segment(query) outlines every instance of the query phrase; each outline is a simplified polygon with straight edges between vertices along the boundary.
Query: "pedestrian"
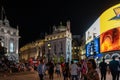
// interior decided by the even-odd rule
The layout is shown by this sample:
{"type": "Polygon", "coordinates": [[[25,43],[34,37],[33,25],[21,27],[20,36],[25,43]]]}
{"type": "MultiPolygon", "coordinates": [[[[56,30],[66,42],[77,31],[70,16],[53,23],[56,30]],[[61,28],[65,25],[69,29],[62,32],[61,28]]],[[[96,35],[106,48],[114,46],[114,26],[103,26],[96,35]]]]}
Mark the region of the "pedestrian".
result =
{"type": "Polygon", "coordinates": [[[78,80],[78,73],[77,69],[78,71],[78,66],[75,62],[71,61],[70,70],[71,75],[71,79],[73,80],[75,80],[73,79],[78,80]]]}
{"type": "Polygon", "coordinates": [[[80,80],[81,76],[81,63],[78,62],[77,66],[78,65],[77,73],[78,75],[78,80],[80,80]]]}
{"type": "Polygon", "coordinates": [[[48,64],[49,67],[48,68],[49,79],[52,80],[53,80],[54,76],[54,64],[51,60],[48,64]]]}
{"type": "Polygon", "coordinates": [[[61,74],[61,66],[59,62],[58,64],[57,62],[55,71],[59,80],[60,80],[61,74]]]}
{"type": "Polygon", "coordinates": [[[37,69],[39,76],[40,80],[43,80],[45,71],[45,65],[42,59],[41,59],[39,64],[37,68],[37,69]]]}
{"type": "Polygon", "coordinates": [[[63,75],[64,73],[64,80],[69,80],[70,76],[70,73],[69,64],[70,63],[66,62],[64,68],[63,75]]]}
{"type": "Polygon", "coordinates": [[[64,61],[61,65],[62,68],[63,80],[67,79],[66,78],[66,69],[65,71],[66,67],[66,63],[64,61]]]}
{"type": "Polygon", "coordinates": [[[119,61],[118,73],[117,76],[117,80],[119,80],[120,72],[120,56],[118,61],[119,61]]]}
{"type": "Polygon", "coordinates": [[[99,63],[99,67],[101,75],[101,80],[106,80],[106,76],[107,68],[107,63],[106,63],[104,58],[103,57],[102,62],[99,63]]]}
{"type": "Polygon", "coordinates": [[[81,70],[81,79],[84,79],[84,75],[82,75],[87,73],[87,60],[85,58],[83,61],[82,59],[81,70]]]}
{"type": "Polygon", "coordinates": [[[116,57],[114,56],[113,56],[111,61],[109,63],[109,68],[112,75],[112,80],[116,80],[117,79],[117,75],[118,71],[119,63],[116,59],[115,61],[116,57]]]}
{"type": "Polygon", "coordinates": [[[83,74],[84,76],[84,80],[100,80],[98,72],[96,70],[97,66],[95,60],[93,59],[89,59],[87,63],[87,67],[88,69],[87,73],[83,74]]]}

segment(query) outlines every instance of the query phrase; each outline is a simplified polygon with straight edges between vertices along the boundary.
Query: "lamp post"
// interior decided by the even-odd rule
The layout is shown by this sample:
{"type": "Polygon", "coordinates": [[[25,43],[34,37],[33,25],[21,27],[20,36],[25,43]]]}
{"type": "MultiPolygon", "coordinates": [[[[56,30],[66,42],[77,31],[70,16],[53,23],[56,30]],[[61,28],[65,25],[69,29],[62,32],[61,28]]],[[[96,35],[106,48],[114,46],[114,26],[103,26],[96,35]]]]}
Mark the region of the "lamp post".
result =
{"type": "Polygon", "coordinates": [[[51,45],[52,44],[48,43],[48,55],[47,53],[48,57],[48,61],[50,61],[50,55],[51,45]]]}
{"type": "Polygon", "coordinates": [[[50,49],[48,49],[48,62],[50,59],[50,49]]]}

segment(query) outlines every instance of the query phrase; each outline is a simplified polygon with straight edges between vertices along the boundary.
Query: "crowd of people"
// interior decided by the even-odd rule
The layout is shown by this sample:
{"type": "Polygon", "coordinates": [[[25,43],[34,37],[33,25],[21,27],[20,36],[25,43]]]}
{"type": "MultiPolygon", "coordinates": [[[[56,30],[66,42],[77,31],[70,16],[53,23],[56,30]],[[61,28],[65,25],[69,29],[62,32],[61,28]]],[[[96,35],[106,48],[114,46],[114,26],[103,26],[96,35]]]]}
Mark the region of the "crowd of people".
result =
{"type": "Polygon", "coordinates": [[[120,56],[117,61],[116,58],[117,57],[112,57],[112,59],[109,63],[109,64],[106,63],[104,57],[103,59],[102,63],[101,61],[99,65],[101,76],[101,80],[106,80],[106,77],[107,71],[109,75],[111,72],[112,78],[112,80],[120,80],[119,78],[120,74],[120,56]]]}
{"type": "Polygon", "coordinates": [[[15,73],[28,71],[32,71],[36,70],[34,63],[32,66],[29,62],[24,62],[26,63],[22,62],[18,62],[10,61],[7,59],[3,57],[3,58],[0,59],[0,73],[4,73],[2,74],[6,75],[6,73],[15,73]]]}
{"type": "Polygon", "coordinates": [[[26,63],[20,62],[15,64],[15,63],[9,61],[8,62],[6,58],[1,58],[0,61],[0,72],[13,72],[30,71],[37,71],[39,75],[40,80],[46,80],[45,78],[47,74],[49,76],[49,80],[53,80],[54,78],[54,74],[56,74],[58,80],[107,80],[106,78],[106,74],[110,75],[112,76],[112,80],[119,80],[120,78],[119,79],[120,69],[120,57],[119,60],[116,60],[116,57],[113,57],[111,61],[110,61],[108,65],[103,57],[102,61],[98,64],[100,65],[97,65],[95,59],[85,59],[78,62],[70,61],[72,62],[62,62],[54,63],[54,61],[50,61],[46,63],[45,63],[44,59],[39,60],[37,65],[29,63],[30,62],[26,63]],[[99,70],[101,74],[99,76],[99,72],[96,70],[99,70]]]}
{"type": "Polygon", "coordinates": [[[101,62],[97,65],[95,59],[91,58],[90,59],[86,59],[76,62],[73,61],[69,62],[62,62],[54,63],[54,61],[50,60],[49,62],[45,63],[44,59],[38,60],[37,59],[37,64],[34,64],[31,60],[27,62],[20,62],[18,63],[11,61],[10,62],[4,54],[3,49],[0,43],[0,72],[5,72],[9,73],[14,72],[29,71],[33,71],[36,70],[38,72],[40,80],[43,80],[47,73],[49,76],[49,80],[53,80],[54,78],[54,74],[56,74],[58,79],[59,80],[60,80],[61,76],[63,76],[63,80],[106,80],[106,75],[107,73],[112,75],[112,80],[120,80],[119,78],[120,74],[120,56],[117,61],[116,58],[117,57],[112,57],[112,59],[109,63],[109,64],[106,63],[104,57],[101,62]],[[101,75],[100,76],[97,70],[97,69],[101,70],[100,71],[101,75]]]}
{"type": "Polygon", "coordinates": [[[12,60],[8,60],[8,57],[4,54],[6,54],[6,52],[4,48],[1,43],[0,41],[0,74],[4,74],[5,75],[9,73],[19,72],[24,71],[29,71],[33,70],[34,67],[35,69],[35,65],[33,64],[28,63],[30,62],[17,62],[12,60]]]}
{"type": "Polygon", "coordinates": [[[78,62],[71,61],[70,63],[66,62],[59,63],[55,63],[52,61],[47,62],[49,63],[45,63],[44,60],[40,60],[40,62],[37,68],[38,73],[40,78],[40,80],[45,80],[44,78],[46,75],[47,73],[49,76],[49,80],[53,80],[54,78],[54,74],[58,75],[57,76],[57,79],[60,80],[61,80],[61,76],[63,76],[63,80],[106,80],[106,74],[108,74],[112,76],[112,80],[119,80],[120,68],[120,57],[119,60],[114,59],[117,57],[113,57],[113,58],[109,63],[109,64],[106,63],[104,57],[102,60],[99,64],[100,65],[97,65],[95,59],[88,59],[82,60],[78,62]],[[100,76],[98,70],[100,70],[101,75],[100,76]]]}
{"type": "Polygon", "coordinates": [[[60,77],[63,76],[63,80],[75,80],[73,79],[78,80],[99,80],[99,76],[96,70],[97,66],[95,60],[93,59],[89,59],[88,61],[84,60],[81,60],[81,62],[78,62],[76,63],[72,61],[70,63],[66,62],[58,63],[55,64],[53,61],[49,61],[49,62],[45,64],[44,60],[40,60],[40,64],[39,64],[37,69],[40,79],[40,80],[44,80],[43,79],[46,74],[46,70],[47,72],[48,70],[49,80],[53,80],[54,76],[54,72],[57,76],[58,80],[61,80],[60,77]]]}

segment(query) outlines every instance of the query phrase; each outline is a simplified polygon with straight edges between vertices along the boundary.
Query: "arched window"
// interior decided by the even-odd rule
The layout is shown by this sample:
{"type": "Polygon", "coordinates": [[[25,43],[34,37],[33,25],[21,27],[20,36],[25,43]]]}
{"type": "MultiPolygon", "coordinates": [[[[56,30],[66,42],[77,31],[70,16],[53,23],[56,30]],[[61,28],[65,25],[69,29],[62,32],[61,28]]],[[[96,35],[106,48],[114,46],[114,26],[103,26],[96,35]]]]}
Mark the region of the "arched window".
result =
{"type": "Polygon", "coordinates": [[[9,47],[10,53],[13,52],[14,52],[14,40],[12,39],[10,39],[10,42],[9,47]]]}
{"type": "Polygon", "coordinates": [[[0,36],[0,41],[2,44],[2,46],[5,46],[5,41],[3,36],[0,36]]]}

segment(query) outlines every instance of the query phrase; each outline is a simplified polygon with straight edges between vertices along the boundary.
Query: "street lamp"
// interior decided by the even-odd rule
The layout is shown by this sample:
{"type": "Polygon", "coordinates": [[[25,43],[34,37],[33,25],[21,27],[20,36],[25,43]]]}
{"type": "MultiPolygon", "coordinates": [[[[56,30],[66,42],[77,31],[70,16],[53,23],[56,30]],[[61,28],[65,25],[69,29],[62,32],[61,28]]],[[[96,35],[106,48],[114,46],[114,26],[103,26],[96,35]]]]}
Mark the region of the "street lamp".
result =
{"type": "Polygon", "coordinates": [[[51,44],[49,42],[47,46],[48,46],[48,61],[50,61],[50,56],[51,44]]]}

